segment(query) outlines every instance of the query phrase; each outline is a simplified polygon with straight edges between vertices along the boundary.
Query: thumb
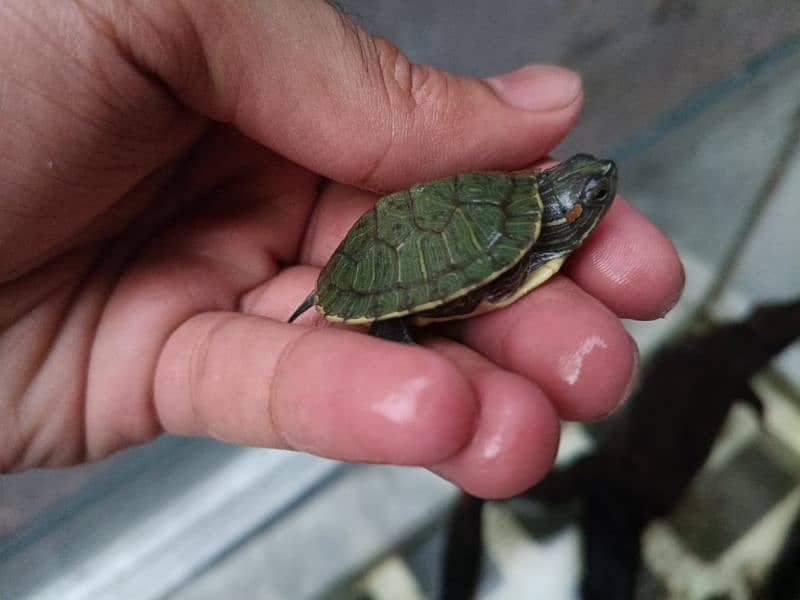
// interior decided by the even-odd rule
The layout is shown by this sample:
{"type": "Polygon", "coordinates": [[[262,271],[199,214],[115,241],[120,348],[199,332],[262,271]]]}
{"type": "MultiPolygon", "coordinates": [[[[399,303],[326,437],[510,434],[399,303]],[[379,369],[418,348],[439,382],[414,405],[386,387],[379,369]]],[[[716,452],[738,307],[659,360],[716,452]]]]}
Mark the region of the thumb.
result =
{"type": "Polygon", "coordinates": [[[318,0],[255,0],[233,3],[197,0],[181,11],[181,2],[145,3],[113,22],[126,24],[117,37],[125,40],[134,59],[165,82],[175,95],[195,110],[217,120],[231,122],[244,133],[306,167],[337,180],[375,189],[394,188],[426,177],[478,168],[518,168],[546,154],[565,134],[578,116],[583,93],[578,75],[557,67],[533,66],[490,80],[457,76],[426,65],[414,64],[388,40],[368,34],[330,5],[318,0]]]}

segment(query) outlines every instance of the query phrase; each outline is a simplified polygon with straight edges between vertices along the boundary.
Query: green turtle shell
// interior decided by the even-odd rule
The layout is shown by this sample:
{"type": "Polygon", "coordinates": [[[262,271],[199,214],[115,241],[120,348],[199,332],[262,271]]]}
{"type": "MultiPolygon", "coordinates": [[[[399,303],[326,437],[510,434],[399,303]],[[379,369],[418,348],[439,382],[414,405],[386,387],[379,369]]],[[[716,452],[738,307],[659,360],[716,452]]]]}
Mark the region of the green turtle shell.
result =
{"type": "Polygon", "coordinates": [[[358,220],[339,246],[319,276],[314,296],[314,303],[327,320],[351,323],[364,323],[408,315],[435,308],[492,281],[516,264],[537,240],[541,227],[543,209],[534,172],[509,174],[477,172],[451,177],[412,186],[408,189],[385,196],[358,220]]]}

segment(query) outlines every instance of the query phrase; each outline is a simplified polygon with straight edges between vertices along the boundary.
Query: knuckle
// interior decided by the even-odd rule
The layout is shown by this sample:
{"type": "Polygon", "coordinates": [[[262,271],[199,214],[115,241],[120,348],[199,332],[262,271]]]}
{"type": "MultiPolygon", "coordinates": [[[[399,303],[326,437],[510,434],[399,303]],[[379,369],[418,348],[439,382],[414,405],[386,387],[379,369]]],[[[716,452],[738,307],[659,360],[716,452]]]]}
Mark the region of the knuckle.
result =
{"type": "Polygon", "coordinates": [[[210,355],[217,339],[233,317],[226,316],[212,319],[206,326],[205,331],[197,339],[187,359],[188,375],[188,402],[192,415],[193,425],[208,434],[211,424],[206,414],[208,407],[208,377],[214,375],[209,369],[210,355]]]}
{"type": "Polygon", "coordinates": [[[450,88],[448,78],[445,73],[429,65],[412,63],[403,52],[385,38],[372,38],[379,67],[380,83],[388,101],[401,117],[414,120],[424,112],[424,117],[428,119],[440,113],[441,109],[449,104],[450,88]]]}
{"type": "Polygon", "coordinates": [[[373,107],[376,127],[371,132],[369,146],[357,172],[353,173],[350,182],[363,188],[374,189],[379,177],[393,159],[395,150],[422,128],[441,128],[452,105],[453,88],[451,77],[442,71],[428,65],[414,63],[394,44],[385,38],[371,34],[337,11],[339,27],[344,48],[356,65],[356,76],[361,82],[361,89],[367,90],[373,107]]]}
{"type": "Polygon", "coordinates": [[[280,351],[275,363],[271,377],[265,388],[266,396],[263,403],[266,408],[270,440],[269,447],[290,449],[295,447],[287,437],[289,433],[284,425],[285,420],[282,416],[290,407],[292,396],[284,393],[286,381],[294,371],[291,367],[293,355],[302,344],[308,343],[309,338],[321,330],[314,328],[308,328],[287,342],[280,351]]]}
{"type": "Polygon", "coordinates": [[[403,52],[386,39],[369,35],[362,31],[359,40],[362,50],[359,52],[368,84],[377,96],[377,104],[382,108],[380,126],[373,136],[373,146],[361,172],[356,175],[354,183],[360,187],[373,190],[380,174],[392,160],[395,150],[422,128],[437,127],[444,119],[450,104],[450,86],[446,75],[433,67],[412,63],[403,52]]]}

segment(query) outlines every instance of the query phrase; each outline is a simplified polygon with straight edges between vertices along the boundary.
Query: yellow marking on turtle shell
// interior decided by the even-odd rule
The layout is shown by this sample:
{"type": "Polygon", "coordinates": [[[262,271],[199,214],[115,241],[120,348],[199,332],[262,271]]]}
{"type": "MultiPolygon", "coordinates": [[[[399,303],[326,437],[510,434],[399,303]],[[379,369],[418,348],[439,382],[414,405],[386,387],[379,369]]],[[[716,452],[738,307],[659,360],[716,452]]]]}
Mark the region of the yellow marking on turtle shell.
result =
{"type": "Polygon", "coordinates": [[[452,266],[455,262],[451,250],[447,241],[447,236],[443,235],[442,234],[441,238],[444,244],[449,258],[450,264],[452,266]]]}
{"type": "Polygon", "coordinates": [[[469,221],[466,217],[461,209],[456,209],[456,211],[459,215],[464,223],[466,227],[469,232],[470,238],[476,250],[480,252],[484,248],[478,241],[476,237],[472,227],[469,221]]]}
{"type": "Polygon", "coordinates": [[[428,279],[428,275],[424,257],[423,251],[421,247],[421,243],[422,239],[417,237],[417,245],[419,262],[421,270],[423,275],[423,278],[426,282],[428,279]]]}
{"type": "MultiPolygon", "coordinates": [[[[431,318],[414,317],[410,322],[415,325],[424,325],[432,322],[462,319],[500,308],[507,305],[550,278],[560,267],[566,257],[550,260],[532,274],[514,294],[497,304],[493,304],[486,301],[481,302],[474,312],[467,315],[435,319],[431,318]],[[554,270],[540,280],[536,279],[537,274],[557,263],[554,270]]],[[[422,312],[436,308],[493,281],[517,264],[538,239],[541,233],[543,212],[543,202],[537,190],[534,198],[539,209],[540,218],[534,222],[532,240],[530,245],[521,250],[516,259],[508,267],[473,285],[460,289],[444,298],[413,307],[413,313],[422,312]]],[[[337,315],[326,314],[319,302],[318,295],[315,295],[315,307],[319,314],[328,321],[353,325],[365,325],[376,321],[408,316],[412,314],[412,310],[403,310],[385,314],[376,319],[371,317],[363,316],[346,319],[337,315]]],[[[449,255],[450,251],[446,241],[446,236],[442,236],[449,255]]]]}
{"type": "Polygon", "coordinates": [[[377,272],[377,271],[374,264],[372,265],[370,281],[368,288],[369,289],[371,289],[374,283],[377,272]]]}
{"type": "Polygon", "coordinates": [[[466,319],[510,305],[537,287],[541,285],[558,272],[566,259],[566,255],[552,260],[545,263],[525,280],[522,285],[511,294],[494,303],[485,299],[470,313],[462,315],[441,317],[429,317],[411,316],[410,323],[415,326],[423,326],[437,322],[466,319]]]}
{"type": "Polygon", "coordinates": [[[402,262],[399,256],[399,251],[405,244],[405,242],[401,242],[397,247],[390,247],[394,252],[396,257],[397,269],[396,283],[400,284],[403,282],[402,275],[402,262]]]}

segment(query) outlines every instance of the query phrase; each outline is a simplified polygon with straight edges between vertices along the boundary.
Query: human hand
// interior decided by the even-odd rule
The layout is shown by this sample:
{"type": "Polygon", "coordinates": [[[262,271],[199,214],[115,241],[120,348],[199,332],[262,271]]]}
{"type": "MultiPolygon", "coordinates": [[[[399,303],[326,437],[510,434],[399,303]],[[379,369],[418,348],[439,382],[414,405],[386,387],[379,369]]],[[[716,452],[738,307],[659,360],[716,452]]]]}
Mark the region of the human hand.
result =
{"type": "Polygon", "coordinates": [[[548,471],[558,443],[558,419],[595,419],[612,410],[624,396],[635,369],[635,347],[616,317],[651,318],[665,313],[679,295],[684,275],[670,242],[619,197],[602,224],[559,276],[509,308],[448,327],[449,337],[426,338],[419,348],[390,343],[339,327],[324,327],[309,314],[290,326],[284,320],[313,287],[318,271],[352,223],[378,197],[368,190],[391,190],[453,172],[523,168],[548,152],[575,122],[582,102],[579,78],[555,67],[530,67],[487,83],[412,64],[387,41],[369,36],[331,7],[315,0],[60,2],[21,0],[0,4],[0,379],[0,472],[94,460],[167,431],[260,446],[297,449],[343,460],[423,465],[479,496],[510,496],[534,483],[548,471]]]}

